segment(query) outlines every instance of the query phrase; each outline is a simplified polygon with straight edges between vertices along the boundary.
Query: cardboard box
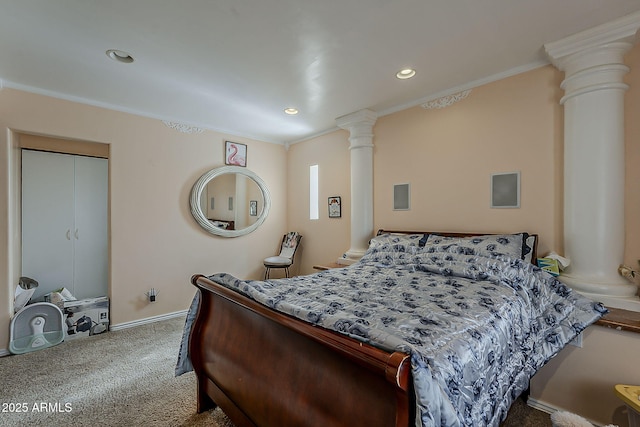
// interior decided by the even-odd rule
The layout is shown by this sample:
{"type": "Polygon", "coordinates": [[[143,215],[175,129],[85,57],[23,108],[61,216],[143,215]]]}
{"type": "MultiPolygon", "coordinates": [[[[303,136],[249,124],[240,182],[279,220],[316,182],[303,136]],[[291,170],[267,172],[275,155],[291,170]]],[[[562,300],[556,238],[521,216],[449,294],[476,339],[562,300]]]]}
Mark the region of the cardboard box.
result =
{"type": "Polygon", "coordinates": [[[72,301],[65,301],[64,304],[63,312],[66,325],[65,340],[69,340],[98,334],[107,332],[109,328],[109,301],[107,297],[94,298],[72,301]]]}

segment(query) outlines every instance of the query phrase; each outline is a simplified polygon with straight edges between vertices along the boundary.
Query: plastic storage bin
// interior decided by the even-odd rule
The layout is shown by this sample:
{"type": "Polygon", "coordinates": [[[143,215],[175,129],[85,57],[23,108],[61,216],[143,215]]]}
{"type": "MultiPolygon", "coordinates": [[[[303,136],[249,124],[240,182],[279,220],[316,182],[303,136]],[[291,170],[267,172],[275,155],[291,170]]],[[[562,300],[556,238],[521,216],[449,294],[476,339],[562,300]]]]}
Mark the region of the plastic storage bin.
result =
{"type": "Polygon", "coordinates": [[[615,386],[615,391],[617,395],[626,405],[628,409],[629,425],[631,427],[640,427],[640,386],[635,386],[619,384],[615,386]]]}

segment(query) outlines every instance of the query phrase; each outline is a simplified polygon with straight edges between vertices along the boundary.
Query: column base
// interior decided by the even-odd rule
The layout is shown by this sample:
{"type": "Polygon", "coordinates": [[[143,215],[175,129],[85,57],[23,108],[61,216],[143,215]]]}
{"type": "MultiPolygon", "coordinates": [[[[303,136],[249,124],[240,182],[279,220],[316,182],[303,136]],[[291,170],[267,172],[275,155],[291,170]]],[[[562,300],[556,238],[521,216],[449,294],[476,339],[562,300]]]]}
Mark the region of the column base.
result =
{"type": "Polygon", "coordinates": [[[606,307],[616,308],[640,312],[640,299],[637,295],[638,289],[636,285],[623,281],[612,283],[599,283],[589,279],[581,278],[565,274],[561,274],[558,279],[581,294],[595,301],[602,302],[606,307]]]}
{"type": "Polygon", "coordinates": [[[587,293],[579,292],[586,297],[599,302],[610,308],[615,308],[627,310],[636,312],[640,312],[640,298],[636,296],[634,297],[614,297],[603,295],[591,294],[587,293]]]}
{"type": "Polygon", "coordinates": [[[351,265],[359,260],[363,257],[366,252],[366,250],[349,249],[343,256],[336,261],[338,264],[345,265],[351,265]]]}
{"type": "Polygon", "coordinates": [[[616,297],[635,297],[639,288],[635,285],[630,283],[621,277],[619,278],[611,279],[606,282],[600,282],[595,279],[586,277],[580,277],[568,274],[562,274],[558,277],[559,280],[576,290],[582,293],[586,293],[616,297]]]}

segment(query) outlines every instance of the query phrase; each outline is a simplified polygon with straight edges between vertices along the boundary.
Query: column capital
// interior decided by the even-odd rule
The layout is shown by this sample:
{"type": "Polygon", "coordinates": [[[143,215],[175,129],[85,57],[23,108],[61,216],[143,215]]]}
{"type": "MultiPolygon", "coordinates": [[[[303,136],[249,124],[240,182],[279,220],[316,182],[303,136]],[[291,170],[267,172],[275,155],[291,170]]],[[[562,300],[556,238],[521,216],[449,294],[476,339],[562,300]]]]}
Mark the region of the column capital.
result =
{"type": "Polygon", "coordinates": [[[373,147],[372,138],[373,140],[373,126],[377,119],[377,113],[367,109],[365,109],[337,118],[336,122],[339,127],[350,131],[350,136],[349,140],[351,144],[349,149],[368,147],[373,147]]]}
{"type": "Polygon", "coordinates": [[[599,49],[600,52],[608,46],[611,46],[611,53],[620,55],[618,62],[622,62],[622,55],[633,46],[637,40],[637,35],[640,28],[640,12],[636,12],[618,19],[569,36],[563,39],[545,44],[544,47],[546,53],[554,66],[563,71],[567,71],[566,67],[572,63],[570,58],[579,53],[595,49],[599,49]]]}
{"type": "Polygon", "coordinates": [[[336,122],[339,127],[343,129],[348,129],[354,125],[367,124],[373,126],[377,119],[377,113],[373,111],[367,109],[363,109],[337,118],[336,122]]]}

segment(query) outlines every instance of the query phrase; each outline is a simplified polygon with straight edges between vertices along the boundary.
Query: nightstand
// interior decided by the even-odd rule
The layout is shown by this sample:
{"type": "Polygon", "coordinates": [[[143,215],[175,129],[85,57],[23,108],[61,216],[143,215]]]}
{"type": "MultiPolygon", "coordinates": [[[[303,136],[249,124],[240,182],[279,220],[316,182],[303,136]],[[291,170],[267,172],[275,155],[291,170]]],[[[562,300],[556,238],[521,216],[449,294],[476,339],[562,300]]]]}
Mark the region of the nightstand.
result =
{"type": "Polygon", "coordinates": [[[313,265],[313,268],[320,271],[323,271],[336,268],[342,268],[347,266],[348,265],[341,264],[334,262],[330,263],[329,263],[313,265]]]}

